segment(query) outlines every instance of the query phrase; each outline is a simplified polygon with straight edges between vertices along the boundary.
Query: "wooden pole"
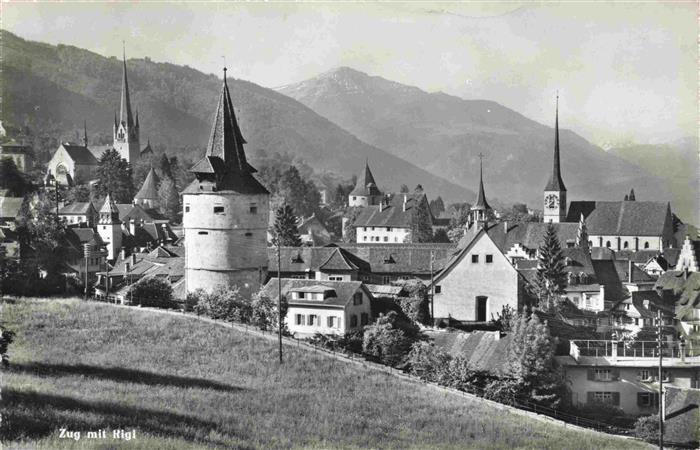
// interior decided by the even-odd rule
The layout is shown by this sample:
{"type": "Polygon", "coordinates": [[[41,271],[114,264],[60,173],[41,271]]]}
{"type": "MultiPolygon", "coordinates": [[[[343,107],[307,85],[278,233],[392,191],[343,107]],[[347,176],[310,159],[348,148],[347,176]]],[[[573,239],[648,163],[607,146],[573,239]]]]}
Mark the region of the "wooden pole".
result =
{"type": "Polygon", "coordinates": [[[430,310],[431,320],[431,325],[435,327],[434,304],[434,295],[435,291],[434,280],[434,254],[431,249],[430,256],[430,265],[431,287],[430,300],[430,304],[431,312],[430,310]]]}
{"type": "Polygon", "coordinates": [[[662,362],[663,358],[662,351],[662,321],[661,310],[657,310],[657,333],[659,357],[658,377],[659,379],[659,398],[658,413],[659,417],[658,421],[659,435],[659,449],[663,450],[664,444],[663,416],[664,412],[663,385],[663,369],[662,362]]]}
{"type": "Polygon", "coordinates": [[[278,284],[278,333],[279,355],[279,361],[281,365],[283,363],[282,344],[282,317],[281,304],[282,306],[281,298],[282,294],[281,285],[281,251],[280,236],[277,236],[277,258],[278,268],[277,272],[278,284]]]}

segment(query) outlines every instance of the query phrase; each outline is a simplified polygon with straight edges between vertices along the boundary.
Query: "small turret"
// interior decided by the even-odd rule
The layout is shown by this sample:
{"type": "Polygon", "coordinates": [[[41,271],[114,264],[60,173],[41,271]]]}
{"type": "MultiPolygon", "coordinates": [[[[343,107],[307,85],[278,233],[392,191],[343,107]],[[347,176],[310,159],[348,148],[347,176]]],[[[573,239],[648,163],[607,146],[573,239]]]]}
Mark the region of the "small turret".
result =
{"type": "Polygon", "coordinates": [[[476,202],[470,209],[470,223],[482,227],[486,225],[488,221],[488,212],[492,209],[486,199],[483,181],[483,159],[484,155],[480,153],[479,155],[480,163],[480,174],[479,187],[476,202]]]}

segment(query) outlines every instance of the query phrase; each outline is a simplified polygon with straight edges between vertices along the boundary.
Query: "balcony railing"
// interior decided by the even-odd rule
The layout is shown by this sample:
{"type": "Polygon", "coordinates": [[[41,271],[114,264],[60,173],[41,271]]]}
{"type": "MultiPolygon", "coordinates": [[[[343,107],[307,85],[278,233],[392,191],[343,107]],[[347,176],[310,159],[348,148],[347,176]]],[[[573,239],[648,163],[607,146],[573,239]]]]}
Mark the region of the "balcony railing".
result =
{"type": "Polygon", "coordinates": [[[594,340],[577,340],[570,342],[570,355],[576,359],[583,357],[638,358],[658,358],[660,350],[663,358],[677,358],[698,356],[699,351],[679,341],[663,342],[660,349],[657,341],[628,341],[594,340]]]}

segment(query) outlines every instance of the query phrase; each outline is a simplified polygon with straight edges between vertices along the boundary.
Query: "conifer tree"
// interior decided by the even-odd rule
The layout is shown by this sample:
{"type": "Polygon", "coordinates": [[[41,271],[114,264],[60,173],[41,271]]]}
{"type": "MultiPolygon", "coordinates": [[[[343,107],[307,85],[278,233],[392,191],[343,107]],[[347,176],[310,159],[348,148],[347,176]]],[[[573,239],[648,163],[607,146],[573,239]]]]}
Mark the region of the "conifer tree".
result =
{"type": "Polygon", "coordinates": [[[546,309],[551,309],[559,301],[559,297],[564,291],[566,284],[566,276],[564,259],[559,241],[554,226],[550,223],[547,227],[545,233],[544,240],[539,249],[538,267],[535,282],[535,291],[540,303],[540,307],[546,309]]]}
{"type": "Polygon", "coordinates": [[[131,203],[134,195],[134,188],[132,178],[131,168],[126,160],[121,157],[118,151],[111,149],[104,152],[100,159],[97,174],[98,182],[95,190],[97,197],[104,197],[109,193],[117,203],[131,203]]]}
{"type": "Polygon", "coordinates": [[[297,228],[297,218],[294,213],[293,209],[290,205],[284,204],[277,209],[275,222],[273,228],[273,244],[283,246],[290,246],[297,247],[301,246],[301,241],[298,229],[297,228]]]}
{"type": "Polygon", "coordinates": [[[415,211],[412,216],[411,231],[411,242],[416,243],[424,243],[431,242],[433,238],[432,223],[429,206],[425,195],[421,194],[414,194],[414,205],[415,211]]]}
{"type": "Polygon", "coordinates": [[[175,221],[180,211],[180,199],[174,180],[169,177],[165,177],[161,182],[158,190],[158,194],[160,201],[160,208],[162,213],[172,221],[175,221]]]}

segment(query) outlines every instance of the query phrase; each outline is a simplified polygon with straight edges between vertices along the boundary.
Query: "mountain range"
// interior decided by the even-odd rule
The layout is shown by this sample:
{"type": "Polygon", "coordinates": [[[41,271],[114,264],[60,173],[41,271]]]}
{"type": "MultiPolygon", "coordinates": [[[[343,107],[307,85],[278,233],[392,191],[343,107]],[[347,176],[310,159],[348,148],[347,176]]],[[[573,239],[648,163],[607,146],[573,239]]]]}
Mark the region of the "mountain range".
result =
{"type": "MultiPolygon", "coordinates": [[[[542,190],[551,174],[554,140],[555,99],[552,99],[551,124],[543,125],[497,103],[486,100],[468,100],[438,92],[431,93],[345,67],[341,67],[302,82],[277,88],[279,92],[296,99],[364,141],[390,152],[454,183],[473,189],[478,185],[479,153],[484,155],[484,178],[487,195],[508,202],[524,202],[537,208],[541,205],[542,190]]],[[[613,152],[606,152],[565,127],[567,117],[559,115],[562,171],[570,200],[586,199],[621,200],[633,187],[639,200],[671,200],[670,190],[663,174],[641,166],[634,158],[623,158],[613,152]]]]}
{"type": "MultiPolygon", "coordinates": [[[[440,194],[445,201],[473,201],[478,183],[478,154],[484,154],[484,179],[488,198],[497,204],[524,202],[535,208],[541,207],[542,190],[551,173],[554,132],[552,126],[542,125],[506,107],[487,100],[467,100],[441,93],[432,93],[347,68],[339,68],[305,81],[273,90],[246,81],[229,78],[229,87],[250,155],[263,148],[268,153],[288,153],[302,159],[318,173],[347,178],[360,172],[367,157],[380,187],[388,191],[398,191],[400,185],[422,184],[431,199],[440,194]]],[[[2,91],[4,121],[36,128],[60,129],[61,139],[73,139],[86,119],[91,142],[110,142],[114,115],[119,106],[122,61],[75,47],[27,41],[6,31],[1,31],[3,54],[2,91]]],[[[203,154],[210,129],[211,118],[221,86],[221,78],[189,67],[143,59],[127,59],[132,106],[139,111],[142,142],[149,140],[156,147],[193,162],[203,154]]],[[[639,200],[673,200],[674,211],[694,220],[694,205],[656,164],[643,162],[634,151],[605,151],[565,128],[566,117],[560,116],[562,169],[570,200],[583,199],[618,200],[633,187],[639,200]]]]}
{"type": "MultiPolygon", "coordinates": [[[[119,108],[122,68],[122,62],[116,58],[108,58],[77,47],[28,41],[3,30],[1,36],[3,51],[2,93],[4,121],[39,129],[46,128],[63,130],[61,140],[74,139],[77,129],[82,134],[82,122],[86,119],[90,142],[110,142],[115,111],[119,108]]],[[[333,173],[348,179],[359,172],[368,158],[379,185],[388,191],[397,191],[403,183],[413,187],[420,182],[431,197],[439,195],[454,201],[471,199],[475,194],[469,189],[450,182],[377,147],[369,145],[292,98],[250,82],[228,78],[229,87],[243,134],[248,142],[246,149],[250,155],[262,148],[269,153],[288,153],[302,159],[319,173],[333,173]]],[[[142,145],[148,138],[155,147],[164,146],[169,155],[176,155],[192,161],[203,155],[222,81],[215,75],[202,73],[189,67],[157,62],[146,58],[127,60],[132,107],[139,112],[142,145]]]]}

